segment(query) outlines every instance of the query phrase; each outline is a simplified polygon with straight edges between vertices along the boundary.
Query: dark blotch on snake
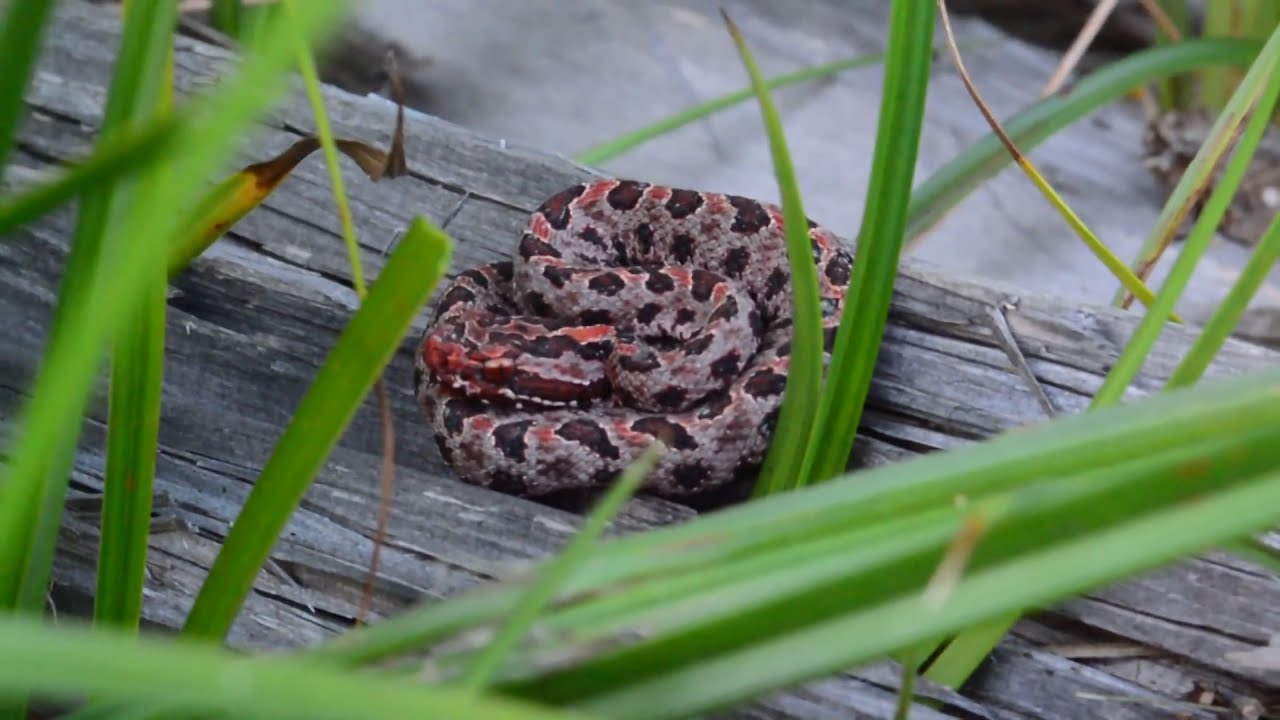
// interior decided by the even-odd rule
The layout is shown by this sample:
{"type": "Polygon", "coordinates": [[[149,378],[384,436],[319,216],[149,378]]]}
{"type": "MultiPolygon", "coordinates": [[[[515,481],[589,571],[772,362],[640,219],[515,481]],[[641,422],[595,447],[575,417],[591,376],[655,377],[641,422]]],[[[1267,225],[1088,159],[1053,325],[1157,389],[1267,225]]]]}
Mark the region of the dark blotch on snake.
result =
{"type": "Polygon", "coordinates": [[[576,353],[582,359],[598,361],[604,361],[612,351],[613,343],[609,341],[595,341],[578,345],[576,353]]]}
{"type": "Polygon", "coordinates": [[[630,429],[637,432],[646,433],[662,440],[667,443],[670,448],[678,450],[695,450],[699,447],[697,442],[684,426],[660,416],[650,415],[638,419],[631,424],[630,429]]]}
{"type": "Polygon", "coordinates": [[[676,263],[683,264],[687,264],[693,259],[696,245],[696,242],[693,237],[685,233],[681,233],[675,235],[672,239],[670,247],[672,256],[676,263]]]}
{"type": "Polygon", "coordinates": [[[514,276],[514,264],[510,261],[499,261],[491,265],[495,273],[504,282],[510,282],[514,276]]]}
{"type": "Polygon", "coordinates": [[[594,309],[581,312],[578,317],[580,323],[584,325],[609,325],[613,323],[613,319],[611,315],[607,310],[601,309],[594,309]]]}
{"type": "Polygon", "coordinates": [[[521,257],[526,260],[541,256],[556,258],[561,258],[562,256],[559,250],[531,233],[526,233],[523,234],[518,247],[518,251],[521,257]]]}
{"type": "Polygon", "coordinates": [[[668,387],[654,394],[653,398],[656,403],[664,407],[676,409],[681,407],[687,402],[687,393],[684,389],[672,386],[668,387]]]}
{"type": "Polygon", "coordinates": [[[639,223],[635,229],[635,235],[639,252],[641,256],[648,257],[653,253],[654,247],[654,232],[652,226],[647,223],[639,223]]]}
{"type": "Polygon", "coordinates": [[[442,298],[437,310],[437,316],[445,312],[454,306],[460,303],[473,303],[476,299],[475,293],[470,289],[463,285],[455,284],[448,290],[442,298]]]}
{"type": "Polygon", "coordinates": [[[484,272],[479,268],[475,268],[458,274],[458,280],[465,279],[471,281],[479,287],[486,289],[490,287],[489,279],[484,272]]]}
{"type": "Polygon", "coordinates": [[[597,230],[593,227],[588,227],[583,229],[578,233],[578,237],[587,243],[605,250],[608,250],[607,245],[597,230]]]}
{"type": "Polygon", "coordinates": [[[710,299],[715,289],[722,282],[722,275],[699,268],[692,271],[692,285],[690,289],[692,297],[699,302],[705,302],[710,299]]]}
{"type": "Polygon", "coordinates": [[[781,394],[785,390],[786,376],[770,369],[762,369],[753,374],[744,387],[745,392],[757,397],[763,397],[781,394]]]}
{"type": "Polygon", "coordinates": [[[750,258],[750,253],[747,248],[737,247],[728,251],[725,255],[722,262],[724,273],[728,276],[734,278],[740,277],[742,273],[748,266],[750,258]]]}
{"type": "Polygon", "coordinates": [[[710,322],[731,320],[739,315],[740,311],[740,307],[736,297],[731,295],[726,297],[709,317],[710,322]]]}
{"type": "Polygon", "coordinates": [[[679,347],[686,356],[694,356],[699,355],[706,351],[711,345],[713,338],[709,333],[705,333],[679,347]]]}
{"type": "Polygon", "coordinates": [[[742,359],[738,351],[734,350],[728,352],[723,356],[712,362],[710,366],[712,376],[718,379],[729,379],[738,375],[741,369],[742,359]]]}
{"type": "Polygon", "coordinates": [[[556,288],[563,288],[572,279],[573,271],[556,265],[548,264],[543,267],[542,275],[556,288]]]}
{"type": "Polygon", "coordinates": [[[703,420],[709,420],[717,418],[727,409],[731,402],[729,396],[724,394],[720,394],[709,399],[699,410],[697,417],[703,420]]]}
{"type": "Polygon", "coordinates": [[[524,304],[536,314],[545,316],[550,314],[551,308],[547,302],[538,293],[530,291],[524,295],[524,304]]]}
{"type": "Polygon", "coordinates": [[[593,276],[588,282],[588,289],[606,296],[611,297],[615,295],[626,287],[626,283],[618,274],[611,272],[602,272],[593,276]]]}
{"type": "Polygon", "coordinates": [[[632,265],[626,244],[620,237],[615,236],[612,241],[612,248],[618,265],[632,265]]]}
{"type": "Polygon", "coordinates": [[[525,462],[527,446],[525,436],[532,424],[531,420],[518,420],[497,425],[494,429],[492,434],[495,446],[506,458],[521,463],[525,462]]]}
{"type": "Polygon", "coordinates": [[[637,354],[623,355],[618,361],[618,366],[623,370],[629,372],[652,372],[660,367],[660,363],[656,354],[647,350],[641,350],[637,354]]]}
{"type": "Polygon", "coordinates": [[[659,270],[649,270],[647,278],[645,282],[645,286],[649,291],[660,294],[671,292],[676,286],[675,281],[667,274],[659,270]]]}
{"type": "Polygon", "coordinates": [[[446,401],[443,417],[443,423],[448,433],[455,434],[461,432],[467,419],[484,412],[475,402],[459,398],[451,398],[446,401]]]}
{"type": "Polygon", "coordinates": [[[748,321],[754,336],[758,339],[763,338],[766,331],[765,324],[761,314],[757,308],[754,307],[749,310],[748,317],[748,321]]]}
{"type": "Polygon", "coordinates": [[[580,418],[563,422],[556,430],[554,434],[568,441],[579,443],[601,457],[612,460],[618,460],[620,456],[619,449],[611,443],[605,429],[591,419],[580,418]]]}
{"type": "Polygon", "coordinates": [[[537,212],[543,215],[554,229],[561,230],[568,226],[571,216],[570,205],[586,191],[586,185],[580,183],[565,189],[554,195],[539,206],[537,212]]]}
{"type": "Polygon", "coordinates": [[[780,268],[775,268],[770,274],[767,279],[765,292],[768,298],[774,298],[788,286],[788,273],[780,268]]]}
{"type": "Polygon", "coordinates": [[[653,301],[642,306],[638,310],[636,314],[636,321],[642,324],[647,325],[657,318],[661,311],[661,306],[653,301]]]}
{"type": "Polygon", "coordinates": [[[620,211],[628,211],[635,208],[649,186],[648,183],[629,180],[621,181],[606,194],[606,200],[613,209],[620,211]]]}
{"type": "Polygon", "coordinates": [[[696,314],[691,308],[679,308],[676,312],[674,321],[676,325],[684,325],[693,322],[696,318],[696,314]]]}
{"type": "Polygon", "coordinates": [[[678,220],[687,217],[695,212],[702,206],[704,199],[701,193],[696,191],[683,189],[673,189],[665,205],[666,209],[672,218],[678,220]]]}
{"type": "Polygon", "coordinates": [[[837,287],[844,288],[851,281],[852,259],[846,252],[837,252],[828,263],[825,269],[826,276],[831,283],[837,287]]]}
{"type": "Polygon", "coordinates": [[[749,198],[731,195],[727,197],[729,202],[737,211],[731,228],[734,233],[752,234],[770,225],[772,221],[770,215],[760,203],[749,198]]]}
{"type": "Polygon", "coordinates": [[[535,357],[553,359],[559,358],[570,352],[576,352],[579,344],[573,338],[562,335],[543,335],[528,340],[523,345],[524,352],[535,357]]]}

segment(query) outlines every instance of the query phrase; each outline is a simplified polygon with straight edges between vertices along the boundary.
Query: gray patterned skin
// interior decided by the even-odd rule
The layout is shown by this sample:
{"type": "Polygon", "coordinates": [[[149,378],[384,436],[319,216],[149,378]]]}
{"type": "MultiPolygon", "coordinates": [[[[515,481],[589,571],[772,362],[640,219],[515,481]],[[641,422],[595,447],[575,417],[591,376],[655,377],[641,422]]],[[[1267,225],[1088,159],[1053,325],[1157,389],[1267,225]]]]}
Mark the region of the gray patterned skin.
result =
{"type": "MultiPolygon", "coordinates": [[[[628,180],[607,180],[572,186],[554,195],[534,212],[510,262],[491,263],[459,274],[443,296],[435,318],[424,334],[415,374],[416,391],[445,460],[463,480],[511,494],[536,496],[560,490],[604,487],[657,438],[667,446],[643,489],[676,498],[756,476],[771,438],[785,386],[791,331],[791,282],[780,208],[733,195],[675,189],[628,180]]],[[[831,347],[852,269],[853,255],[825,230],[810,221],[809,231],[820,282],[827,350],[831,347]]]]}

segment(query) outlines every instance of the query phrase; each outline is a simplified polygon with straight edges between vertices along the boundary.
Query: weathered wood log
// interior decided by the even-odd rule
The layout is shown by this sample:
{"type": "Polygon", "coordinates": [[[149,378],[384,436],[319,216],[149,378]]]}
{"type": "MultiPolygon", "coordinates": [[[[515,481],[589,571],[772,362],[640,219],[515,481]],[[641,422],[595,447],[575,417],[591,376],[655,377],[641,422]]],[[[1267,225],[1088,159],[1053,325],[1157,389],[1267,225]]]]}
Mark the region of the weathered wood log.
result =
{"type": "MultiPolygon", "coordinates": [[[[305,162],[278,191],[172,283],[156,512],[177,520],[152,540],[144,619],[158,629],[178,626],[272,446],[355,305],[326,173],[318,156],[305,162]]],[[[929,687],[924,692],[949,701],[942,712],[918,706],[911,717],[1168,717],[1168,701],[1201,683],[1234,702],[1263,697],[1277,685],[1276,674],[1234,665],[1227,654],[1264,645],[1280,623],[1276,578],[1234,559],[1210,554],[1069,602],[1021,622],[962,696],[929,687]],[[1085,658],[1101,639],[1125,644],[1102,659],[1085,658]]],[[[993,313],[1000,313],[1056,413],[1081,412],[1139,317],[1106,307],[1081,307],[1017,288],[946,275],[909,261],[903,264],[854,464],[867,467],[973,441],[1047,417],[1033,385],[1021,376],[1001,344],[993,313]]],[[[397,484],[373,609],[379,616],[459,592],[497,576],[514,563],[551,554],[573,533],[578,518],[572,513],[462,484],[448,477],[412,397],[411,360],[424,313],[385,373],[397,430],[397,484]]],[[[527,215],[545,196],[593,173],[563,159],[499,143],[412,111],[406,127],[410,176],[376,184],[353,178],[347,186],[369,273],[380,270],[384,249],[417,213],[442,224],[457,242],[454,271],[505,255],[527,215]]],[[[278,543],[229,639],[238,648],[304,646],[344,629],[355,615],[375,527],[381,433],[373,398],[363,406],[278,543]]],[[[115,15],[101,8],[71,2],[61,7],[33,84],[11,181],[84,154],[93,140],[119,35],[115,15]]],[[[38,366],[75,214],[66,208],[0,241],[0,415],[7,431],[38,366]]],[[[84,425],[57,563],[53,601],[59,612],[84,611],[93,595],[97,532],[94,500],[102,489],[104,400],[98,396],[84,425]]],[[[889,717],[897,675],[887,662],[809,684],[744,707],[741,717],[889,717]]],[[[377,97],[357,97],[330,87],[324,95],[337,134],[386,146],[395,108],[377,97]]],[[[235,161],[244,164],[276,153],[313,129],[309,107],[299,90],[266,119],[235,161]]],[[[231,55],[193,40],[177,41],[176,80],[183,91],[209,84],[232,67],[231,55]]],[[[1132,393],[1157,391],[1196,334],[1193,328],[1168,328],[1132,393]]],[[[612,531],[630,532],[689,518],[694,509],[643,496],[632,501],[612,531]]],[[[1226,345],[1209,374],[1233,373],[1273,364],[1280,355],[1235,340],[1226,345]]],[[[1184,705],[1188,718],[1216,716],[1184,705]]]]}

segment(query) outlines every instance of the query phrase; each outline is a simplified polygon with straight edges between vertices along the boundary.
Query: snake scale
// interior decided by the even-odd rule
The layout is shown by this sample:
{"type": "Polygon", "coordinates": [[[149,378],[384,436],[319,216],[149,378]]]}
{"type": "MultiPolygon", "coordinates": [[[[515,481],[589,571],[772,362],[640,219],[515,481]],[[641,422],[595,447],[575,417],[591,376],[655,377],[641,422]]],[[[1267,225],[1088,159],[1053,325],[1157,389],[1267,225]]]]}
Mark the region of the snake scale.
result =
{"type": "MultiPolygon", "coordinates": [[[[444,459],[463,480],[507,493],[528,496],[607,485],[657,437],[668,446],[644,484],[645,491],[664,496],[686,496],[757,475],[773,434],[788,373],[792,314],[791,283],[782,214],[778,206],[735,195],[674,188],[631,180],[608,179],[573,185],[551,196],[532,213],[510,259],[460,272],[443,294],[416,357],[415,390],[444,459]]],[[[809,220],[808,232],[818,273],[826,348],[830,352],[855,257],[831,233],[809,220]]]]}

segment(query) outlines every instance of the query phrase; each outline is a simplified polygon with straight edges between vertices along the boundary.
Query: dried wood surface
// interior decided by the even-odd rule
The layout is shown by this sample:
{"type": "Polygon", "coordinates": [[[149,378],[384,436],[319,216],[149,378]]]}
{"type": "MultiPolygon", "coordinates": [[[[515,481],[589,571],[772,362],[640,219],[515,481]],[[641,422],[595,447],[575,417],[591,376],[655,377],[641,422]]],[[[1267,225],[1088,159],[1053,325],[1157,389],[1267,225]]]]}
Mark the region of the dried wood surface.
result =
{"type": "MultiPolygon", "coordinates": [[[[318,156],[305,162],[273,196],[172,284],[156,512],[176,521],[152,537],[145,620],[170,629],[181,621],[269,451],[355,305],[326,173],[318,156]]],[[[1277,684],[1277,673],[1240,666],[1229,654],[1262,646],[1280,625],[1277,579],[1231,558],[1211,554],[1062,604],[1021,622],[962,696],[926,687],[924,691],[950,701],[939,711],[918,706],[911,717],[1065,718],[1070,717],[1222,717],[1208,709],[1167,704],[1212,687],[1214,701],[1245,708],[1266,700],[1277,684]]],[[[1136,323],[1136,316],[1106,308],[1068,305],[1035,292],[940,274],[908,261],[902,269],[855,462],[871,466],[962,444],[1047,417],[1034,391],[999,344],[993,312],[1000,312],[1057,413],[1081,412],[1136,323]]],[[[422,314],[386,373],[397,430],[397,486],[373,611],[382,615],[459,592],[499,576],[514,564],[553,553],[574,532],[576,514],[458,483],[444,469],[411,394],[411,356],[427,313],[422,314]]],[[[406,127],[410,177],[374,184],[349,172],[348,186],[367,270],[376,275],[386,247],[417,213],[445,226],[456,242],[455,270],[504,255],[529,211],[547,195],[591,173],[563,159],[499,143],[430,117],[411,113],[406,127]]],[[[380,431],[373,399],[368,399],[280,539],[229,639],[238,648],[305,646],[346,627],[355,614],[377,514],[380,431]]],[[[99,119],[119,28],[111,12],[81,3],[63,3],[29,94],[29,110],[8,189],[88,149],[99,119]]],[[[0,426],[7,432],[37,368],[75,214],[64,209],[0,242],[0,426]]],[[[57,565],[53,600],[60,613],[87,609],[94,584],[97,533],[94,501],[102,482],[105,401],[99,393],[85,423],[57,565]]],[[[741,717],[890,717],[898,674],[887,662],[809,684],[741,708],[741,717]]],[[[388,102],[329,89],[325,97],[337,134],[387,146],[395,110],[388,102]]],[[[313,129],[309,108],[300,90],[266,119],[236,161],[249,162],[273,155],[313,129]]],[[[177,81],[186,90],[209,84],[233,65],[225,52],[183,38],[178,44],[177,81]]],[[[1188,329],[1170,328],[1132,392],[1156,391],[1195,336],[1188,329]]],[[[613,529],[629,532],[689,518],[695,510],[657,499],[637,498],[613,529]]],[[[1232,341],[1210,373],[1245,371],[1276,362],[1276,353],[1232,341]]]]}

